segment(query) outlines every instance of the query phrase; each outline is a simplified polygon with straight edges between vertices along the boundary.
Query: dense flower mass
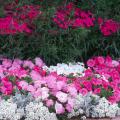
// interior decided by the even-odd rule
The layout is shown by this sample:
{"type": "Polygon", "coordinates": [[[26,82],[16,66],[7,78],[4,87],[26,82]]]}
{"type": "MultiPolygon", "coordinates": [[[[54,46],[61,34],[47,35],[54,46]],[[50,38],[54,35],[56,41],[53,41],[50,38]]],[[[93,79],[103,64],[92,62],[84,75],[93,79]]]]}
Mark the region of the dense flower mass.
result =
{"type": "Polygon", "coordinates": [[[18,3],[14,3],[13,1],[13,3],[6,5],[4,9],[5,13],[5,16],[7,17],[1,18],[0,19],[0,34],[4,35],[5,34],[14,34],[12,35],[19,33],[23,33],[23,32],[27,33],[31,33],[34,28],[33,21],[35,19],[41,14],[40,7],[41,6],[35,5],[25,5],[21,7],[15,7],[18,6],[18,3]]]}
{"type": "MultiPolygon", "coordinates": [[[[53,20],[60,28],[64,29],[68,29],[70,27],[75,28],[84,27],[82,28],[87,28],[94,27],[95,26],[95,22],[96,18],[94,16],[90,11],[86,11],[76,7],[74,4],[75,3],[70,2],[69,4],[57,10],[56,14],[55,12],[55,18],[54,16],[53,20]]],[[[111,19],[107,20],[105,20],[100,17],[98,18],[98,22],[100,30],[104,36],[108,36],[112,35],[112,34],[117,32],[120,28],[120,23],[117,22],[111,19]]]]}
{"type": "Polygon", "coordinates": [[[42,69],[43,64],[44,65],[43,61],[39,58],[36,58],[34,63],[28,60],[24,61],[18,59],[12,60],[14,61],[7,59],[3,58],[2,60],[1,58],[2,64],[0,65],[1,69],[0,73],[1,81],[0,92],[2,93],[2,97],[13,94],[14,96],[14,92],[17,90],[28,92],[30,92],[33,96],[35,98],[41,98],[42,101],[45,102],[46,106],[50,107],[55,105],[55,110],[57,114],[61,114],[65,112],[65,110],[69,111],[69,113],[72,109],[74,104],[74,98],[76,97],[77,93],[77,91],[75,87],[72,83],[68,84],[67,82],[67,78],[66,77],[57,75],[57,73],[51,73],[47,75],[46,76],[46,72],[42,69]],[[51,99],[51,97],[53,98],[55,99],[51,99]]]}
{"type": "Polygon", "coordinates": [[[30,27],[29,29],[26,23],[22,23],[20,24],[17,20],[10,16],[7,17],[3,18],[0,18],[0,34],[4,35],[5,34],[14,34],[12,35],[19,33],[24,33],[22,32],[30,33],[31,31],[30,27]]]}
{"type": "Polygon", "coordinates": [[[61,9],[57,11],[54,18],[53,17],[53,21],[61,28],[66,29],[69,27],[77,28],[78,27],[83,27],[88,28],[95,25],[94,24],[95,19],[93,15],[90,11],[86,11],[79,9],[81,8],[76,8],[72,2],[68,4],[68,5],[61,9]],[[73,13],[75,14],[72,14],[73,13]]]}
{"type": "MultiPolygon", "coordinates": [[[[13,35],[19,33],[32,33],[35,28],[35,24],[32,22],[39,17],[42,13],[40,10],[41,6],[32,4],[30,5],[25,5],[19,6],[19,1],[15,1],[13,2],[8,4],[4,6],[4,12],[6,17],[2,18],[0,18],[0,34],[4,35],[5,34],[11,34],[13,35]]],[[[83,28],[87,28],[94,27],[96,22],[96,19],[94,15],[89,11],[91,10],[82,10],[82,9],[77,7],[73,2],[71,2],[66,5],[67,6],[59,7],[55,13],[53,18],[53,22],[60,28],[64,29],[73,28],[73,29],[81,27],[83,28]]],[[[99,28],[101,32],[104,36],[109,36],[116,32],[120,30],[120,23],[115,21],[111,19],[105,20],[100,17],[98,17],[98,20],[99,28]]]]}
{"type": "Polygon", "coordinates": [[[99,57],[95,57],[91,59],[89,59],[87,63],[89,67],[89,68],[85,70],[85,73],[83,77],[80,77],[74,81],[77,88],[78,88],[79,92],[83,94],[84,95],[91,91],[95,94],[97,94],[103,97],[106,97],[110,102],[114,102],[115,103],[120,101],[120,95],[119,97],[120,89],[120,85],[119,87],[120,81],[120,65],[119,61],[114,60],[110,57],[109,56],[105,58],[100,56],[99,57]]]}
{"type": "Polygon", "coordinates": [[[68,118],[70,118],[78,116],[78,119],[80,115],[81,116],[85,118],[86,115],[86,117],[99,118],[109,117],[113,118],[117,115],[119,115],[119,111],[120,109],[117,104],[111,104],[107,99],[103,97],[104,98],[101,98],[98,96],[94,94],[90,93],[84,96],[80,94],[78,94],[76,99],[75,102],[74,108],[72,112],[68,114],[68,118]]]}
{"type": "Polygon", "coordinates": [[[73,21],[73,25],[71,26],[76,27],[83,27],[88,28],[92,26],[93,28],[94,24],[95,18],[91,12],[89,11],[84,11],[79,8],[76,8],[74,14],[75,19],[73,21]]]}
{"type": "MultiPolygon", "coordinates": [[[[15,106],[14,113],[17,112],[17,108],[16,104],[22,107],[26,107],[26,112],[27,117],[32,119],[36,116],[42,116],[36,111],[39,110],[35,107],[35,111],[30,111],[30,106],[39,105],[39,104],[34,101],[40,101],[40,105],[42,102],[46,107],[44,108],[47,110],[51,110],[57,114],[62,114],[69,113],[68,117],[76,116],[80,114],[84,115],[84,114],[88,117],[114,117],[117,113],[119,109],[118,104],[120,100],[120,65],[119,61],[113,60],[110,56],[105,57],[100,56],[91,58],[87,62],[88,68],[85,68],[83,63],[69,63],[69,65],[65,64],[58,64],[57,66],[53,66],[47,67],[43,61],[39,57],[35,58],[34,62],[30,60],[24,60],[16,59],[12,60],[5,58],[0,59],[1,64],[0,67],[0,79],[1,77],[0,85],[1,101],[6,105],[7,103],[11,107],[15,106]],[[29,99],[22,100],[22,98],[18,98],[13,97],[15,104],[11,105],[11,104],[4,101],[5,98],[15,96],[20,94],[24,96],[29,95],[32,97],[29,99]],[[86,108],[82,109],[85,104],[81,104],[89,101],[84,101],[89,94],[91,98],[89,102],[93,103],[92,99],[96,100],[94,109],[93,110],[93,105],[89,107],[90,103],[86,103],[88,109],[90,108],[88,112],[86,108]],[[75,105],[79,95],[84,102],[79,102],[78,106],[75,105]],[[101,108],[101,104],[105,104],[108,109],[109,106],[109,111],[105,112],[106,107],[101,108]],[[31,114],[36,114],[32,118],[31,118],[31,114]],[[115,111],[111,111],[112,108],[115,111]],[[101,114],[100,111],[104,111],[101,114]],[[92,106],[92,111],[90,110],[92,106]],[[58,70],[60,67],[60,71],[58,70]],[[27,101],[29,101],[29,105],[27,101]],[[99,98],[99,102],[98,99],[96,99],[99,98]],[[21,102],[18,101],[21,100],[21,102]]],[[[18,117],[24,116],[26,114],[20,113],[18,117]]],[[[57,119],[56,116],[52,116],[54,114],[49,114],[54,118],[57,119]]],[[[13,117],[13,113],[11,113],[11,117],[13,117]]],[[[3,113],[0,114],[3,116],[3,113]]]]}
{"type": "Polygon", "coordinates": [[[120,28],[120,23],[117,22],[112,20],[113,19],[105,20],[101,19],[103,18],[98,18],[98,23],[100,27],[100,29],[102,33],[104,36],[108,36],[112,34],[117,32],[120,28]]]}
{"type": "Polygon", "coordinates": [[[16,3],[12,3],[7,5],[6,5],[4,9],[6,17],[7,16],[11,16],[18,20],[18,21],[23,22],[31,22],[39,16],[42,12],[40,10],[40,6],[38,5],[33,5],[35,4],[29,5],[24,5],[20,7],[15,7],[19,5],[16,3]]]}
{"type": "Polygon", "coordinates": [[[55,72],[59,75],[70,76],[70,75],[78,77],[76,76],[82,76],[85,69],[85,67],[83,63],[77,62],[79,63],[72,63],[66,64],[64,63],[60,64],[60,63],[56,65],[58,66],[51,66],[49,67],[45,66],[42,68],[50,72],[55,72]]]}
{"type": "MultiPolygon", "coordinates": [[[[1,53],[6,56],[10,56],[15,59],[10,59],[6,57],[0,56],[0,120],[71,120],[73,117],[84,120],[89,117],[94,118],[106,118],[104,117],[112,118],[120,115],[120,60],[114,60],[109,56],[104,57],[102,56],[95,56],[89,59],[85,64],[81,62],[59,63],[56,62],[71,60],[69,61],[77,61],[79,58],[83,61],[94,53],[98,55],[102,50],[106,54],[110,52],[112,56],[119,54],[118,46],[119,48],[119,34],[117,34],[120,29],[120,22],[115,21],[115,19],[119,19],[118,15],[114,15],[113,18],[106,18],[110,13],[109,6],[116,6],[111,2],[108,6],[105,15],[101,13],[105,11],[101,6],[103,5],[96,2],[86,1],[90,3],[86,6],[83,5],[83,0],[77,0],[70,2],[66,0],[50,1],[19,0],[13,0],[5,3],[0,9],[0,27],[1,43],[0,45],[1,53]],[[37,57],[33,60],[29,59],[38,54],[45,60],[48,65],[58,63],[56,66],[47,66],[40,57],[37,57]],[[15,58],[16,55],[22,58],[30,57],[26,60],[15,58]],[[111,41],[107,40],[107,37],[113,35],[111,41]],[[117,35],[117,39],[113,38],[115,34],[117,35]],[[103,36],[99,35],[100,31],[103,36]],[[44,50],[46,54],[43,54],[44,50]],[[102,17],[99,16],[100,13],[102,17]],[[26,41],[22,40],[26,39],[26,41]]],[[[115,13],[118,14],[116,7],[111,16],[115,13]]]]}

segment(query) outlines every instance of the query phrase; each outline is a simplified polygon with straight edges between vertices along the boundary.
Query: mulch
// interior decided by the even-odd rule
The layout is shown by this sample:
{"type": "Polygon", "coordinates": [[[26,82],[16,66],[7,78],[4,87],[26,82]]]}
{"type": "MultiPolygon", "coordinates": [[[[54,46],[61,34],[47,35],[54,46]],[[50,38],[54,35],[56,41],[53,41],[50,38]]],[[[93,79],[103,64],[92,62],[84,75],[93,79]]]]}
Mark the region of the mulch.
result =
{"type": "MultiPolygon", "coordinates": [[[[113,118],[96,118],[98,119],[91,118],[87,118],[87,120],[120,120],[120,116],[113,118]]],[[[72,120],[80,120],[80,118],[71,118],[73,119],[69,119],[72,120]]]]}

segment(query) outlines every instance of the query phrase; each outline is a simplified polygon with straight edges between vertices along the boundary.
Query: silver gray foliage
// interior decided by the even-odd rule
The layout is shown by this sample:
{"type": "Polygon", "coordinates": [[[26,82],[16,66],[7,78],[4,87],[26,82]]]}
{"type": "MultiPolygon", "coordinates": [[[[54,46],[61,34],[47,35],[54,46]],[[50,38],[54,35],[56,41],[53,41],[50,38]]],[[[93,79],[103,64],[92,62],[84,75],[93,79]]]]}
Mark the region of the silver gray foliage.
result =
{"type": "Polygon", "coordinates": [[[71,118],[75,116],[83,116],[95,118],[102,118],[109,117],[111,118],[116,116],[120,114],[120,107],[119,109],[118,104],[111,104],[107,99],[103,97],[104,98],[101,98],[98,96],[91,93],[88,93],[88,94],[84,96],[80,94],[77,96],[74,108],[72,112],[68,114],[68,118],[71,118]]]}

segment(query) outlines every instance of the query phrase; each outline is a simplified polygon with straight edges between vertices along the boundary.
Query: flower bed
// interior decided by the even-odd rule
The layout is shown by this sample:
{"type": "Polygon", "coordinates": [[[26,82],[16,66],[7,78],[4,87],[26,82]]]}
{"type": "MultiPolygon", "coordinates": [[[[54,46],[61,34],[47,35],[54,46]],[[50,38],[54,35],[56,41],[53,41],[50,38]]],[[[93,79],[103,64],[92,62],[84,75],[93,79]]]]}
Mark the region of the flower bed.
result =
{"type": "Polygon", "coordinates": [[[10,120],[47,120],[51,119],[56,120],[61,120],[74,119],[74,117],[79,119],[94,118],[109,118],[107,119],[113,118],[117,119],[115,117],[120,115],[119,100],[120,102],[120,85],[120,65],[119,61],[113,60],[108,56],[105,58],[100,56],[89,59],[87,63],[88,67],[89,68],[85,67],[83,63],[79,63],[59,64],[57,66],[53,66],[47,67],[43,61],[39,58],[35,58],[35,61],[28,60],[24,60],[16,59],[12,60],[4,58],[1,58],[0,73],[0,79],[1,77],[0,86],[0,92],[1,96],[0,107],[1,111],[0,112],[0,119],[5,120],[9,119],[10,120]]]}

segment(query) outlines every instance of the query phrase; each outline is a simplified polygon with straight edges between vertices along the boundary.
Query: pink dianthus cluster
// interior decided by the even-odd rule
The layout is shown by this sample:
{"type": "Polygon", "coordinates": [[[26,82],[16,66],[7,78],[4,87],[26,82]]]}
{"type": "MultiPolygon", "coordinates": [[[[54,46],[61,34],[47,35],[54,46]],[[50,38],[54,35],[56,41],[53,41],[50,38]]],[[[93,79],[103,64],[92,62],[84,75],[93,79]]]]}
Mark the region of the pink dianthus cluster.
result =
{"type": "Polygon", "coordinates": [[[19,7],[15,7],[18,6],[18,3],[13,2],[13,3],[8,4],[4,7],[5,15],[7,17],[1,18],[0,19],[0,34],[12,34],[23,33],[23,32],[27,33],[31,33],[34,27],[33,20],[37,18],[41,13],[40,8],[40,6],[36,5],[26,5],[19,7]]]}
{"type": "Polygon", "coordinates": [[[67,29],[69,27],[78,28],[76,27],[81,27],[88,28],[95,25],[94,24],[95,19],[93,15],[90,11],[86,11],[82,10],[79,8],[75,7],[73,3],[71,2],[63,8],[60,8],[55,14],[55,18],[54,16],[53,20],[60,28],[67,29]]]}
{"type": "Polygon", "coordinates": [[[105,20],[103,20],[103,19],[99,17],[98,19],[98,23],[101,31],[104,36],[107,36],[112,35],[112,34],[117,32],[120,28],[120,23],[117,22],[111,19],[105,20]]]}
{"type": "Polygon", "coordinates": [[[99,28],[101,32],[104,36],[108,36],[113,35],[111,34],[118,32],[116,31],[120,30],[120,23],[117,22],[111,19],[105,20],[100,17],[99,16],[98,21],[96,22],[96,18],[94,16],[90,11],[86,11],[76,7],[73,2],[70,2],[69,4],[57,10],[53,19],[53,20],[60,28],[64,29],[68,29],[70,27],[75,28],[84,27],[82,28],[87,28],[94,27],[97,22],[98,22],[99,28]]]}

